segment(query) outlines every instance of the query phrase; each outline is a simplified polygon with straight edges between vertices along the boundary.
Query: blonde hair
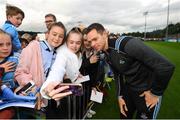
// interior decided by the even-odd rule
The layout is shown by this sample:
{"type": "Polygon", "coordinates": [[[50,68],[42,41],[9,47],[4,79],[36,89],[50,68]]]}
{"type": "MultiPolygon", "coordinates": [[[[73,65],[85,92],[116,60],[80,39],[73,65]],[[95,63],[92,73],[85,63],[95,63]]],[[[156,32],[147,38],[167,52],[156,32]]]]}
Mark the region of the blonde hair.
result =
{"type": "Polygon", "coordinates": [[[0,30],[0,35],[6,35],[10,37],[11,38],[10,34],[7,33],[1,29],[0,30]]]}
{"type": "Polygon", "coordinates": [[[25,33],[20,37],[25,39],[29,42],[32,41],[32,36],[30,34],[26,33],[25,33]]]}
{"type": "Polygon", "coordinates": [[[66,37],[66,43],[68,40],[70,35],[73,33],[79,34],[81,37],[81,45],[79,51],[77,53],[78,57],[79,55],[82,51],[83,43],[83,35],[81,29],[78,27],[73,27],[68,33],[66,37]]]}

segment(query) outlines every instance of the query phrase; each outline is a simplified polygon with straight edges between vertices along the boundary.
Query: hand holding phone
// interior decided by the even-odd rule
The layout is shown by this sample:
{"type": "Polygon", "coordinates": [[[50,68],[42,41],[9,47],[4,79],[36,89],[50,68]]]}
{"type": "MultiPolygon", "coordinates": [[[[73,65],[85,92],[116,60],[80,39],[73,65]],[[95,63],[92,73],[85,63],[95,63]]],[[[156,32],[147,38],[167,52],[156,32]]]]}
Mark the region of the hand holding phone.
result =
{"type": "Polygon", "coordinates": [[[79,96],[83,95],[83,91],[82,84],[72,83],[63,83],[59,84],[56,88],[56,89],[62,86],[68,86],[70,87],[66,90],[62,92],[66,92],[71,91],[73,95],[78,96],[79,96]]]}
{"type": "Polygon", "coordinates": [[[32,81],[29,82],[19,90],[16,92],[17,95],[23,92],[25,92],[25,93],[33,87],[34,87],[35,83],[32,81]]]}

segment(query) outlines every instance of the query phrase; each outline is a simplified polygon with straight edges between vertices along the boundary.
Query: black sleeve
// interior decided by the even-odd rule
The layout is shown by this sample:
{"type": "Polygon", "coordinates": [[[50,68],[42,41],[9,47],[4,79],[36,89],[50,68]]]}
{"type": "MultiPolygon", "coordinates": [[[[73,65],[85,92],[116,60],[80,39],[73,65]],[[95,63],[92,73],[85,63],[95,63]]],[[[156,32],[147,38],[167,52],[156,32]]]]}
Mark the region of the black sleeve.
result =
{"type": "Polygon", "coordinates": [[[130,56],[141,62],[152,70],[155,74],[155,79],[152,83],[151,92],[156,95],[162,95],[164,91],[167,87],[169,80],[170,80],[174,70],[175,66],[169,61],[166,58],[159,54],[151,48],[145,45],[141,40],[135,39],[131,39],[126,45],[124,48],[124,51],[130,56]]]}
{"type": "Polygon", "coordinates": [[[85,57],[85,55],[83,53],[82,62],[80,69],[81,74],[85,75],[84,72],[84,70],[88,68],[89,66],[90,68],[90,59],[85,57]]]}
{"type": "Polygon", "coordinates": [[[90,63],[90,58],[91,56],[87,58],[86,59],[85,54],[83,54],[82,64],[80,68],[80,71],[82,75],[88,75],[90,76],[90,80],[89,83],[90,81],[90,86],[93,87],[95,87],[100,81],[101,83],[100,79],[101,80],[104,78],[101,73],[102,72],[98,73],[97,73],[99,69],[98,66],[99,62],[94,63],[90,63]]]}

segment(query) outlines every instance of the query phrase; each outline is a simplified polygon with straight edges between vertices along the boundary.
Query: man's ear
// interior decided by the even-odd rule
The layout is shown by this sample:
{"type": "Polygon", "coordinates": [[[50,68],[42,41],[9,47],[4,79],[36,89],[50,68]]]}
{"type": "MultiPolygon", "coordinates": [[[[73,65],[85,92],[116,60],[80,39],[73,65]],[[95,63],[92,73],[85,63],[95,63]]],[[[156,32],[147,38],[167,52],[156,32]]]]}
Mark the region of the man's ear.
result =
{"type": "Polygon", "coordinates": [[[105,30],[103,33],[103,37],[106,38],[108,36],[108,32],[105,30]]]}
{"type": "Polygon", "coordinates": [[[108,36],[109,34],[109,30],[105,29],[105,31],[107,34],[108,36]]]}
{"type": "Polygon", "coordinates": [[[7,17],[7,19],[8,21],[11,17],[9,14],[7,17]]]}

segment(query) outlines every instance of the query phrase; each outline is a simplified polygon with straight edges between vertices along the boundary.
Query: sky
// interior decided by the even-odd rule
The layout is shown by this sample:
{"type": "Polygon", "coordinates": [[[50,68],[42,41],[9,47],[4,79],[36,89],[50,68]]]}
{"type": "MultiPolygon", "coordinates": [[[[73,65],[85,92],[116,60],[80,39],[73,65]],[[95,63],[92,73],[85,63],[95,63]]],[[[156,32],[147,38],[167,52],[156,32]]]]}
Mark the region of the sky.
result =
{"type": "MultiPolygon", "coordinates": [[[[30,31],[41,32],[46,31],[44,20],[44,16],[48,13],[52,13],[56,15],[58,21],[60,21],[64,23],[67,29],[69,29],[80,24],[87,26],[93,23],[97,22],[103,24],[105,28],[111,32],[117,33],[138,32],[144,32],[145,24],[145,16],[142,14],[145,12],[149,12],[146,16],[147,31],[152,31],[158,29],[164,29],[167,25],[167,12],[168,0],[0,0],[0,25],[1,27],[6,19],[5,8],[6,4],[14,5],[22,9],[25,13],[25,17],[21,25],[18,30],[30,31]]],[[[169,22],[174,24],[180,21],[180,0],[170,0],[169,8],[169,22]]]]}

